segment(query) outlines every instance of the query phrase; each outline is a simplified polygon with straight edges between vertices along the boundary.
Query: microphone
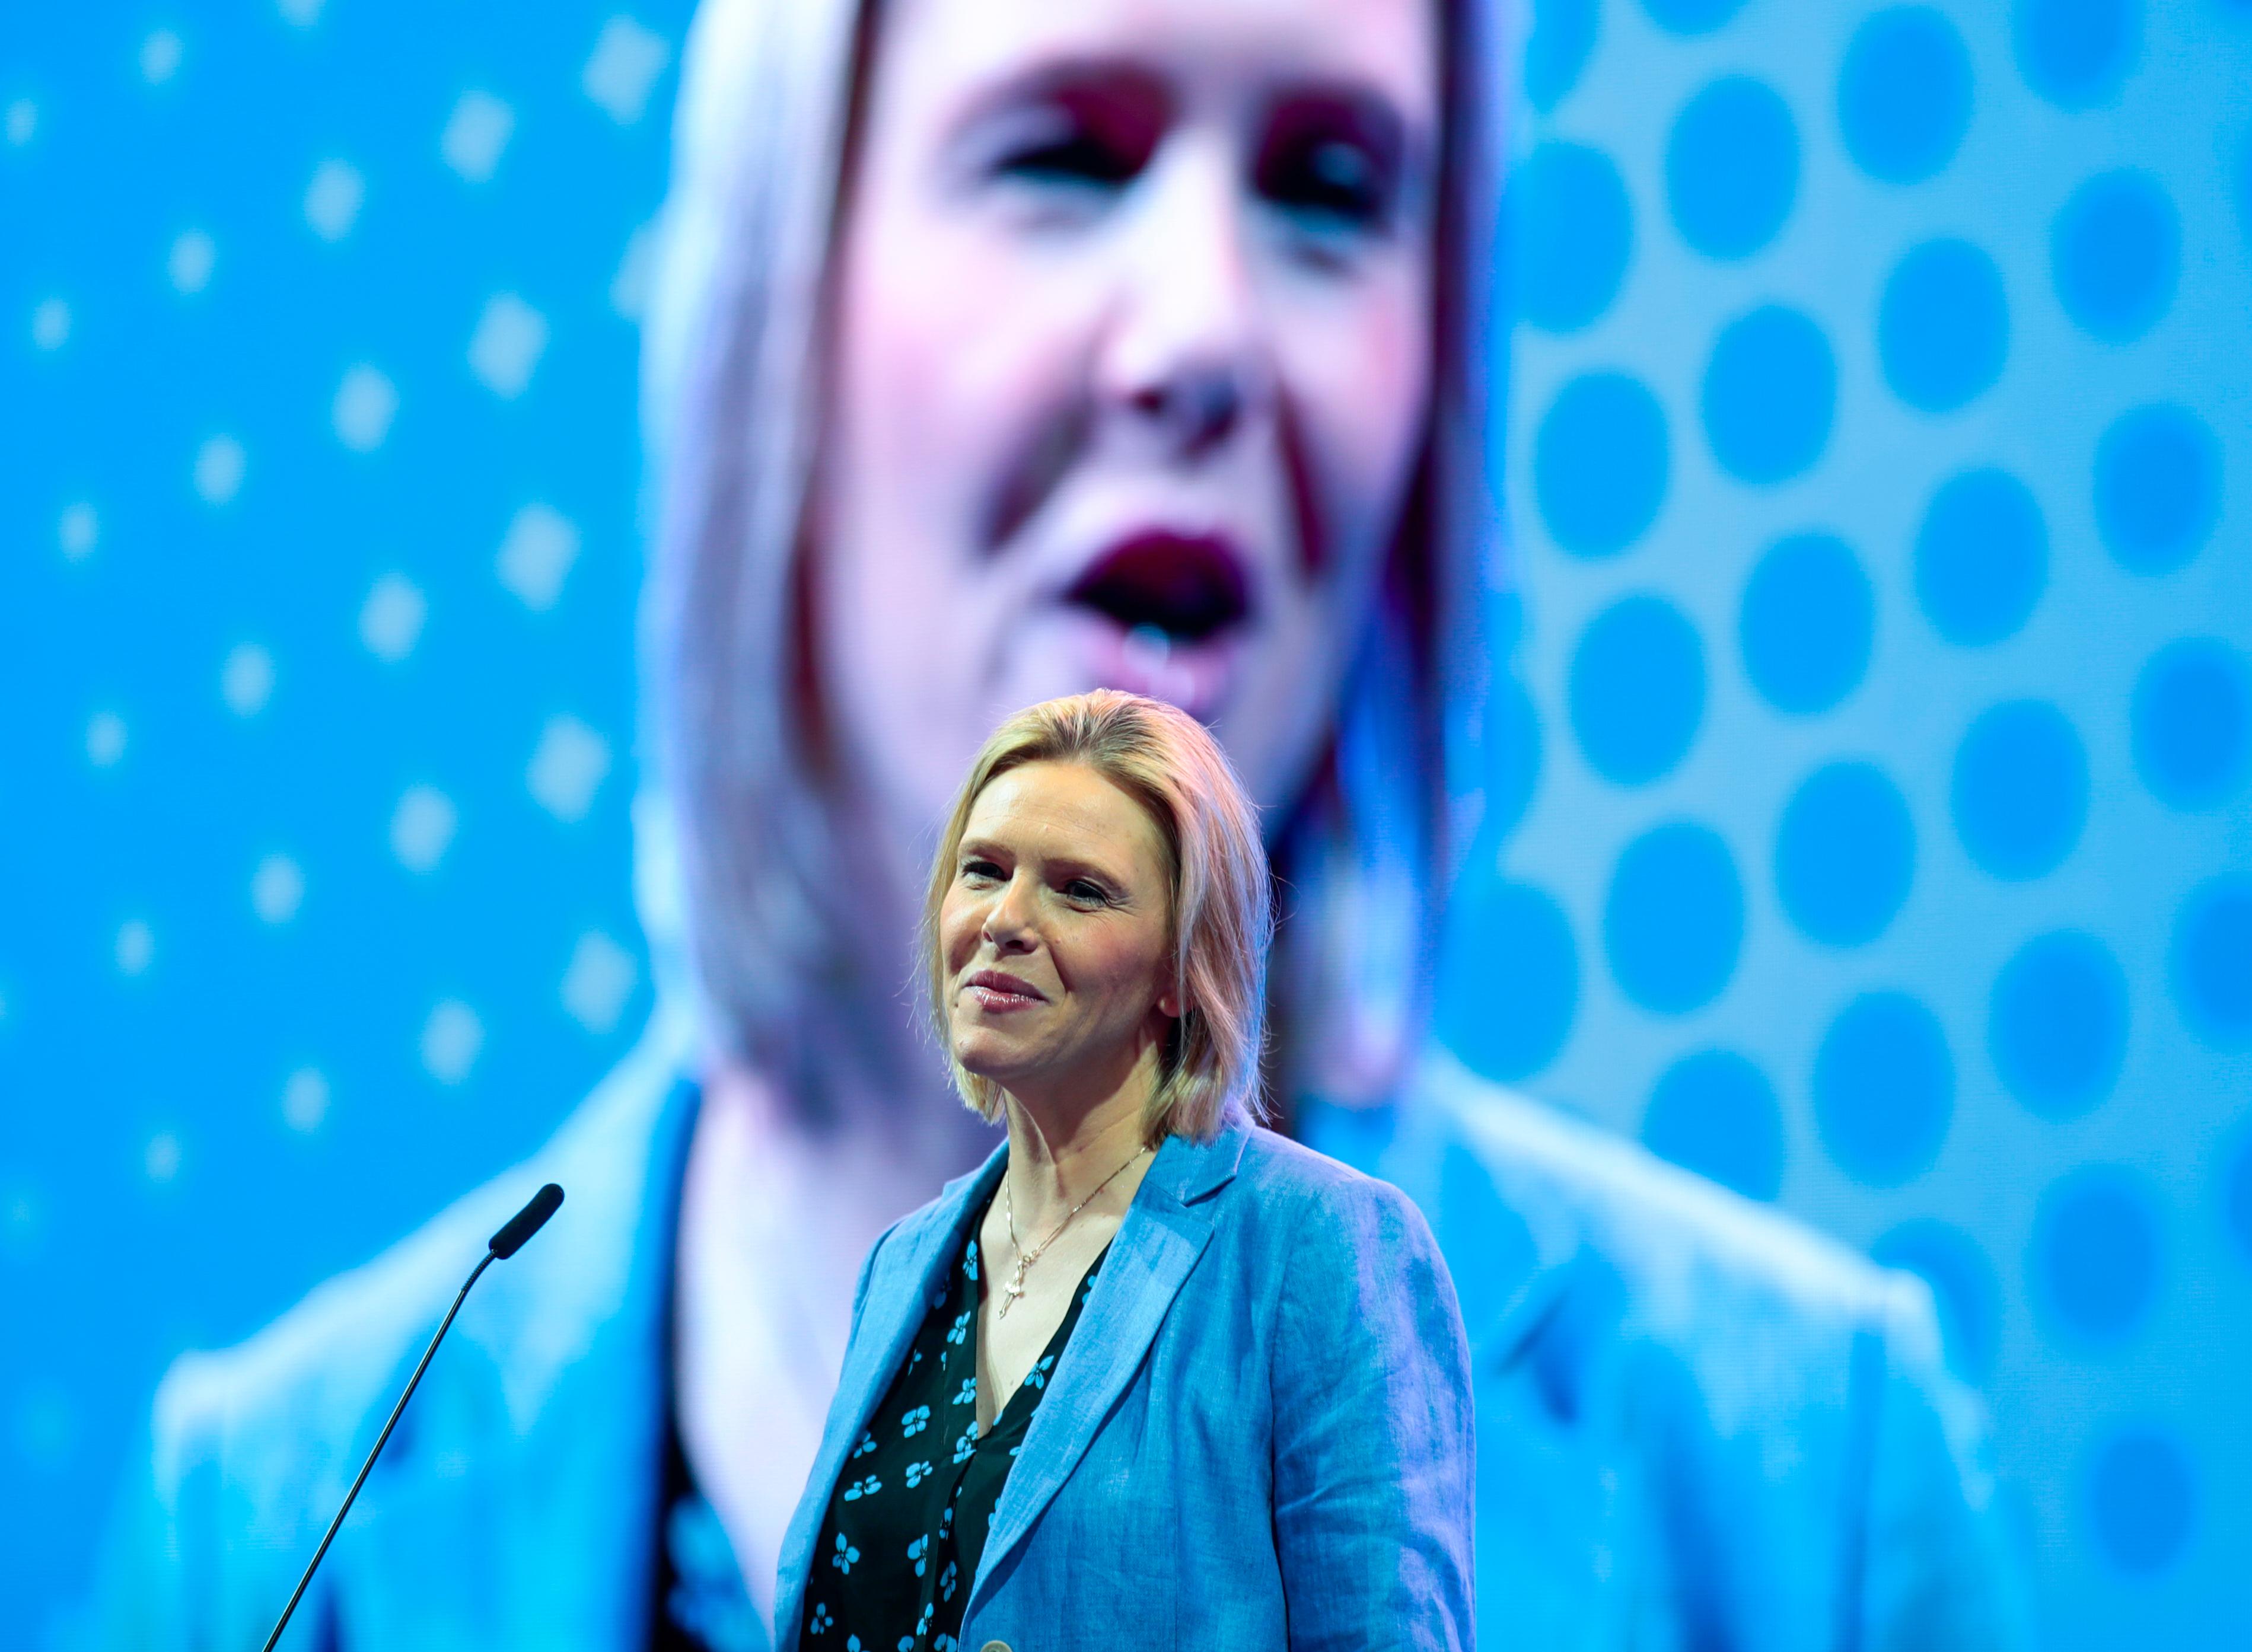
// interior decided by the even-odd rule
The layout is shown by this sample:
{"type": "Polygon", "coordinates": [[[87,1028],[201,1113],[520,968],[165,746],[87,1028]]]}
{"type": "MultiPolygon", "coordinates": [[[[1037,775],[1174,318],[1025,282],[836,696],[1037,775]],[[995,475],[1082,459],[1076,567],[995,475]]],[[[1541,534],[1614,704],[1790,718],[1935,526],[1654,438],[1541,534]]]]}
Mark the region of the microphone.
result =
{"type": "Polygon", "coordinates": [[[273,1652],[279,1640],[444,1336],[472,1288],[492,1261],[512,1257],[550,1218],[565,1200],[561,1187],[552,1183],[543,1185],[526,1204],[490,1239],[487,1252],[469,1275],[432,1338],[264,1646],[261,1652],[273,1652]]]}

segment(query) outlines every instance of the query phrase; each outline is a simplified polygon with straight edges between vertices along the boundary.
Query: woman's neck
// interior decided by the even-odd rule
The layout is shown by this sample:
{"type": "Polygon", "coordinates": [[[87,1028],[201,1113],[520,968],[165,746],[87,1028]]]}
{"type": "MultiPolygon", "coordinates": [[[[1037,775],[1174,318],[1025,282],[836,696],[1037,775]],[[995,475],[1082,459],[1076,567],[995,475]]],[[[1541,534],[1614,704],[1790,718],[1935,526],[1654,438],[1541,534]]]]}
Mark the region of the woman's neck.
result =
{"type": "Polygon", "coordinates": [[[1090,1196],[1145,1145],[1149,1105],[1159,1079],[1155,1045],[1145,1045],[1136,1052],[1116,1081],[1021,1086],[1003,1092],[1010,1141],[1009,1190],[1021,1232],[1046,1232],[1090,1196]]]}

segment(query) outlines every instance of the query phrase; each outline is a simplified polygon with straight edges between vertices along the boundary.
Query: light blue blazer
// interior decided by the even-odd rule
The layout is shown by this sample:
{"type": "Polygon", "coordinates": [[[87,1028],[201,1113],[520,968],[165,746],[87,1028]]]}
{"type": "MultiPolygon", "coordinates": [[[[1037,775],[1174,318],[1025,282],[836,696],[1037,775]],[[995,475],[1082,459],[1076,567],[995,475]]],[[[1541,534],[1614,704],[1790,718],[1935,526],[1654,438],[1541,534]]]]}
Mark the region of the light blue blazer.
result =
{"type": "MultiPolygon", "coordinates": [[[[1204,1146],[1169,1137],[1145,1173],[1010,1472],[963,1613],[963,1647],[1003,1642],[1016,1652],[1144,1652],[1150,1648],[1451,1650],[1472,1646],[1472,1446],[1469,1360],[1453,1286],[1424,1219],[1400,1191],[1264,1130],[1233,1128],[1204,1146]]],[[[1005,1147],[879,1239],[863,1268],[843,1374],[810,1478],[783,1543],[776,1600],[776,1647],[796,1649],[814,1546],[837,1480],[999,1181],[1005,1147]]]]}
{"type": "MultiPolygon", "coordinates": [[[[1943,1370],[1929,1293],[1779,1215],[1658,1163],[1631,1144],[1477,1079],[1435,1052],[1397,1106],[1376,1115],[1308,1117],[1315,1144],[1401,1187],[1426,1217],[1451,1271],[1469,1343],[1476,1428],[1476,1614],[1485,1652],[1980,1652],[2023,1645],[2022,1602],[1994,1512],[1978,1405],[1943,1370]]],[[[208,1652],[260,1645],[426,1341],[486,1239],[543,1180],[564,1183],[570,1201],[531,1246],[487,1275],[455,1327],[293,1623],[283,1647],[351,1652],[644,1652],[663,1433],[673,1208],[696,1090],[681,1079],[683,1047],[653,1037],[592,1094],[546,1148],[234,1349],[183,1357],[163,1383],[82,1643],[124,1652],[208,1652]]],[[[1016,1542],[984,1582],[988,1615],[1055,1575],[1046,1545],[1016,1542]]],[[[1174,1221],[1148,1222],[1152,1269],[1220,1210],[1186,1197],[1193,1177],[1171,1183],[1174,1221]]],[[[1089,1432],[1074,1476],[1131,1442],[1059,1407],[1052,1433],[1089,1432]]],[[[1123,1594],[1106,1543],[1070,1560],[1090,1600],[1123,1594]]],[[[1060,1447],[1042,1476],[1011,1487],[1029,1534],[1038,1487],[1065,1474],[1060,1447]]],[[[1248,1392],[1225,1365],[1205,1375],[1205,1394],[1248,1392]]],[[[1205,1260],[1246,1256],[1212,1231],[1205,1260]]],[[[884,1363],[872,1350],[856,1367],[856,1392],[884,1363]]],[[[1121,1271],[1115,1301],[1145,1299],[1121,1271]]],[[[1171,1586],[1159,1574],[1139,1580],[1151,1600],[1171,1586]]]]}

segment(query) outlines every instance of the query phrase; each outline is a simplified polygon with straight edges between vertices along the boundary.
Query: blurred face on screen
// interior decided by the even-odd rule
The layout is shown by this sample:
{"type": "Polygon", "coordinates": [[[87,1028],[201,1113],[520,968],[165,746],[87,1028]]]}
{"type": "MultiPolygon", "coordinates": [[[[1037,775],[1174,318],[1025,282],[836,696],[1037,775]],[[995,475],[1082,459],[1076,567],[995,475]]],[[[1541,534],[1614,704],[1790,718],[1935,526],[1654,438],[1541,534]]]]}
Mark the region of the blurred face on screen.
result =
{"type": "Polygon", "coordinates": [[[810,585],[823,704],[848,771],[909,842],[941,816],[977,744],[1006,711],[1053,696],[1108,685],[1166,698],[1216,727],[1259,802],[1287,803],[1317,754],[1421,448],[1429,401],[1434,197],[1440,115],[1433,0],[900,0],[881,10],[833,269],[828,380],[810,585]]]}

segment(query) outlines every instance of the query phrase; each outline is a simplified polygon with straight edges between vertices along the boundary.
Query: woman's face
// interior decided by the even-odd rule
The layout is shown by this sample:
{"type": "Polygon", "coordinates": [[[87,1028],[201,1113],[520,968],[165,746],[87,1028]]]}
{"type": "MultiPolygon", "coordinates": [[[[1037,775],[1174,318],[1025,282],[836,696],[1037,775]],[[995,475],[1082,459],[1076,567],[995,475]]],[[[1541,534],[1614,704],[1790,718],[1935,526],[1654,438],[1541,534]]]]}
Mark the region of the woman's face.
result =
{"type": "Polygon", "coordinates": [[[1214,726],[1261,803],[1285,803],[1303,784],[1327,725],[1421,445],[1430,388],[1433,195],[1439,119],[1433,0],[902,0],[884,9],[838,246],[810,588],[824,705],[847,767],[903,847],[924,839],[984,735],[1011,710],[1058,695],[1107,685],[1165,698],[1214,726]]]}
{"type": "Polygon", "coordinates": [[[941,908],[938,937],[952,1053],[967,1070],[1017,1093],[1084,1091],[1098,1098],[1114,1093],[1139,1060],[1154,1058],[1168,1023],[1180,1010],[1170,981],[1171,880],[1164,843],[1143,808],[1100,774],[1078,763],[1038,762],[1008,771],[990,783],[974,802],[941,908]]]}

